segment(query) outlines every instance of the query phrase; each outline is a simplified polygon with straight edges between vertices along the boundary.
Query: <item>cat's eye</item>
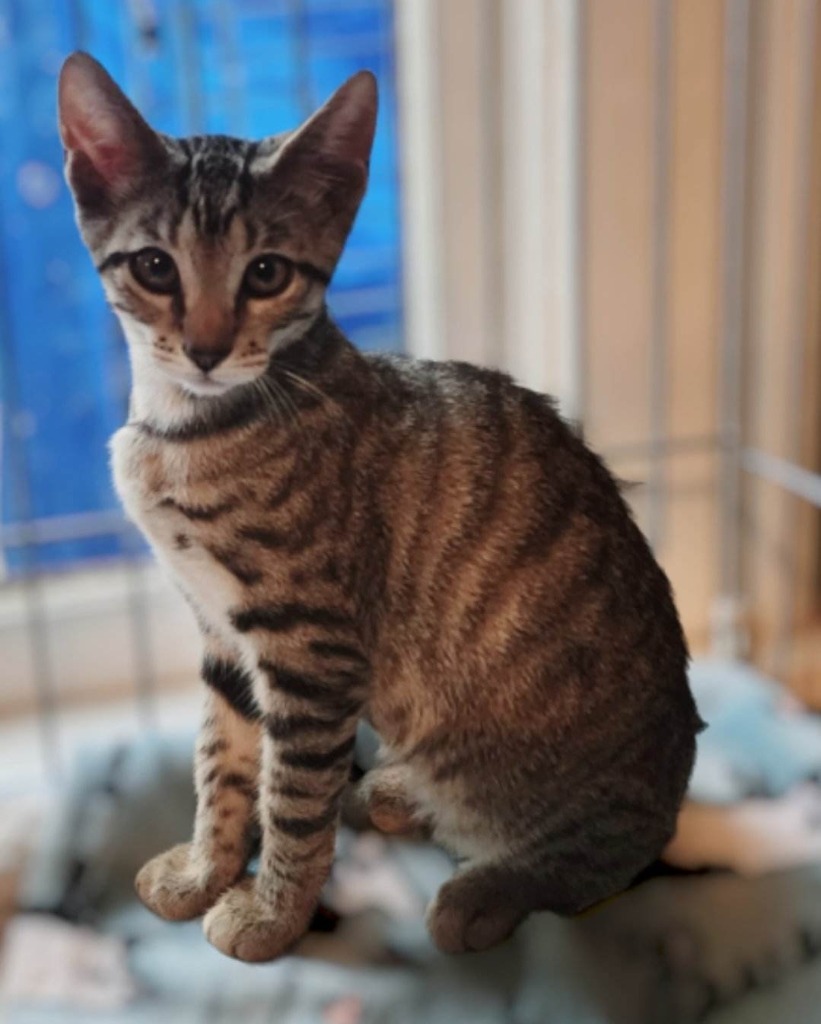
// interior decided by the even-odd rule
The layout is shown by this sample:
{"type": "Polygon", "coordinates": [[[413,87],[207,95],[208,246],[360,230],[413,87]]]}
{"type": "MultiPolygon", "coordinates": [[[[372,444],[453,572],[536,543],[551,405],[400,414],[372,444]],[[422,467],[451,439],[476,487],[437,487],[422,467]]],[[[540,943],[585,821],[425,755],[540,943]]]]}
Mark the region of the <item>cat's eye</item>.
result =
{"type": "Polygon", "coordinates": [[[148,247],[130,255],[129,264],[132,275],[140,285],[149,291],[159,294],[171,294],[177,291],[179,284],[178,270],[172,257],[162,250],[154,247],[148,247]]]}
{"type": "Polygon", "coordinates": [[[253,298],[270,298],[278,295],[285,291],[293,279],[294,266],[288,259],[272,254],[264,254],[254,258],[247,266],[243,280],[243,287],[247,295],[253,298]]]}

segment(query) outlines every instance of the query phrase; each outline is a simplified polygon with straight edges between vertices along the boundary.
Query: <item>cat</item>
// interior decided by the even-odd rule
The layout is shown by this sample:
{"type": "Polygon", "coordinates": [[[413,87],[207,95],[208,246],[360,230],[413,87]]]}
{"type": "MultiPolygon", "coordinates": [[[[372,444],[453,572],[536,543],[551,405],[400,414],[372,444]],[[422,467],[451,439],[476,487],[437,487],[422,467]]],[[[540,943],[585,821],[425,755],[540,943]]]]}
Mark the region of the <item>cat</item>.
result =
{"type": "Polygon", "coordinates": [[[332,865],[340,809],[390,833],[423,832],[450,851],[457,866],[426,912],[435,945],[448,952],[486,949],[507,938],[534,909],[572,915],[624,889],[670,840],[690,774],[700,722],[687,680],[688,653],[670,587],[604,464],[559,416],[549,398],[525,389],[500,372],[464,364],[358,353],[329,318],[324,296],[366,188],[377,109],[376,79],[364,71],[353,76],[301,128],[256,142],[212,135],[177,140],[154,132],[97,61],[77,52],[64,63],[59,84],[59,124],[78,224],[128,342],[133,381],[129,418],[111,441],[112,472],[122,503],[195,611],[204,644],[205,709],[195,757],[197,804],[193,840],[152,859],[136,877],[137,894],[148,907],[170,921],[204,916],[204,934],[220,951],[245,961],[270,960],[289,950],[305,931],[332,865]],[[354,785],[350,777],[358,719],[370,722],[382,743],[377,764],[354,785]],[[262,836],[258,871],[247,873],[254,826],[262,836]]]}

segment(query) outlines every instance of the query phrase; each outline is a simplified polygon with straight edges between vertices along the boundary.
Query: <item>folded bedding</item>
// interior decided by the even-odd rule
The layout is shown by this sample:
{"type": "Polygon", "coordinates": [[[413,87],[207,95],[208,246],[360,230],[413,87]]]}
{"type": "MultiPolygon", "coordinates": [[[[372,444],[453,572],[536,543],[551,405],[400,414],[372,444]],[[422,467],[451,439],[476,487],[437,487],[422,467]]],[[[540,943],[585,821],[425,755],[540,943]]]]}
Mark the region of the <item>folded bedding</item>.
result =
{"type": "MultiPolygon", "coordinates": [[[[453,958],[436,952],[422,924],[425,905],[452,867],[444,853],[428,845],[341,830],[337,861],[316,926],[291,955],[271,965],[250,966],[226,959],[206,944],[198,922],[171,925],[154,918],[133,896],[133,876],[144,861],[158,851],[188,838],[195,805],[190,773],[194,737],[158,737],[86,751],[74,766],[25,873],[20,913],[10,930],[0,973],[0,1018],[8,1024],[141,1024],[145,1022],[325,1022],[329,1024],[486,1024],[676,1024],[700,1020],[713,1024],[810,1024],[821,1016],[821,860],[745,878],[727,870],[690,872],[657,868],[627,892],[575,920],[535,914],[507,943],[492,952],[453,958]]],[[[707,663],[693,667],[694,689],[711,728],[702,735],[691,796],[718,806],[751,797],[783,795],[821,774],[821,725],[787,701],[769,681],[734,666],[707,663]]]]}

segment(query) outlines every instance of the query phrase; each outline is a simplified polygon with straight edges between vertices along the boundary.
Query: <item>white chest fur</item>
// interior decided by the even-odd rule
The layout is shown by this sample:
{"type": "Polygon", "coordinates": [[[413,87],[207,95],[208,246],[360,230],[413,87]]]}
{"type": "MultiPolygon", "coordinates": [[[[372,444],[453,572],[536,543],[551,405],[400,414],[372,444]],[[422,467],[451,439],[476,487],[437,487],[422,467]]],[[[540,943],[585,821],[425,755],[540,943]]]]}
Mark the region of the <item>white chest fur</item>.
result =
{"type": "Polygon", "coordinates": [[[112,468],[115,487],[128,516],[139,528],[151,545],[158,559],[210,628],[224,634],[229,631],[229,611],[241,604],[245,591],[238,579],[228,571],[213,554],[226,542],[220,535],[228,529],[226,525],[185,514],[182,509],[202,509],[225,500],[225,496],[214,492],[214,484],[205,490],[198,481],[194,459],[188,446],[168,443],[145,435],[137,427],[125,426],[114,435],[110,444],[112,468]]]}

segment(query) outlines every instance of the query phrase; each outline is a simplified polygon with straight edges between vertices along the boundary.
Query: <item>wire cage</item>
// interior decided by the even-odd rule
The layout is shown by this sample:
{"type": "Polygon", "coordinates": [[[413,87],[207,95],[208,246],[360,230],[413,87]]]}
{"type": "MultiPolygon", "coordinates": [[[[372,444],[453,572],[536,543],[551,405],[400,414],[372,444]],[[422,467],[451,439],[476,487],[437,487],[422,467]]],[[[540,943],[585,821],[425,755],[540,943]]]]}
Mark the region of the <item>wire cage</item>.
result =
{"type": "Polygon", "coordinates": [[[816,0],[693,2],[630,0],[618,5],[572,2],[494,4],[457,0],[452,4],[399,5],[401,27],[415,42],[435,40],[432,59],[412,64],[424,103],[402,106],[404,138],[434,171],[405,177],[412,208],[429,214],[405,220],[406,252],[434,253],[432,261],[407,260],[406,320],[412,350],[502,364],[532,388],[551,392],[622,477],[639,482],[629,498],[675,588],[694,652],[752,660],[818,706],[820,700],[818,531],[819,409],[819,138],[819,18],[816,0]]]}
{"type": "MultiPolygon", "coordinates": [[[[816,0],[795,0],[789,4],[789,124],[792,149],[784,191],[767,184],[774,140],[764,137],[761,82],[762,47],[778,7],[763,13],[747,0],[699,6],[715,30],[716,147],[715,248],[714,406],[707,429],[673,429],[677,399],[670,382],[687,370],[671,307],[682,299],[671,285],[682,218],[670,196],[681,159],[672,111],[681,100],[680,52],[689,11],[669,0],[634,3],[646,28],[647,95],[639,105],[647,116],[646,275],[647,344],[641,351],[642,435],[612,441],[601,397],[633,353],[616,333],[602,359],[597,246],[603,223],[595,136],[603,121],[600,104],[607,12],[582,0],[557,0],[548,4],[366,0],[256,0],[110,4],[81,0],[61,6],[5,0],[0,4],[1,75],[0,146],[3,311],[0,315],[0,381],[3,406],[0,657],[7,687],[0,714],[35,706],[46,764],[59,767],[65,704],[76,698],[64,677],[98,672],[100,689],[122,649],[141,724],[152,726],[169,659],[179,675],[193,675],[194,632],[166,602],[141,543],[116,508],[108,480],[104,443],[123,415],[128,384],[122,344],[72,227],[68,196],[59,183],[59,149],[53,123],[53,77],[65,52],[86,47],[104,61],[154,124],[173,133],[208,131],[261,135],[297,122],[348,74],[365,65],[377,71],[381,88],[381,118],[369,194],[331,294],[331,308],[355,343],[444,356],[469,356],[509,368],[531,386],[543,386],[547,329],[533,291],[549,287],[542,277],[548,169],[538,165],[539,101],[522,102],[520,85],[552,63],[550,54],[530,44],[554,17],[562,52],[559,133],[566,140],[564,174],[553,186],[562,215],[562,402],[620,474],[645,481],[632,495],[639,518],[665,566],[676,533],[674,584],[688,602],[680,570],[691,558],[710,562],[709,629],[697,646],[723,659],[753,659],[787,681],[798,624],[808,624],[816,645],[821,597],[821,460],[819,325],[819,18],[816,0]],[[703,548],[690,543],[680,461],[694,454],[709,460],[711,544],[703,548]],[[792,274],[773,282],[777,269],[762,259],[769,216],[783,226],[792,274]],[[758,321],[757,290],[784,289],[783,335],[776,341],[758,321]],[[780,582],[773,613],[761,619],[762,579],[774,571],[780,582]],[[63,613],[87,605],[86,627],[63,613]],[[463,148],[472,117],[477,125],[470,154],[463,148]],[[765,424],[778,418],[775,443],[765,424]]],[[[813,645],[804,697],[819,702],[818,647],[813,645]]]]}
{"type": "MultiPolygon", "coordinates": [[[[720,77],[714,96],[720,103],[716,184],[715,334],[708,355],[715,365],[713,430],[672,432],[675,371],[683,362],[673,306],[683,301],[674,281],[674,232],[686,234],[675,200],[676,176],[689,154],[677,151],[673,132],[682,85],[681,55],[692,29],[675,3],[657,0],[650,11],[652,105],[649,156],[649,332],[645,369],[648,436],[636,444],[606,448],[612,462],[643,465],[645,486],[636,506],[647,535],[663,561],[677,503],[675,462],[695,452],[713,460],[714,474],[710,482],[716,536],[710,554],[714,575],[706,649],[716,657],[756,661],[777,678],[793,684],[818,707],[821,656],[817,638],[821,589],[818,552],[821,501],[819,391],[819,124],[821,81],[819,73],[819,15],[816,0],[779,5],[728,0],[712,13],[719,35],[720,77]],[[799,670],[793,657],[799,621],[810,637],[809,652],[799,670]],[[788,148],[780,177],[772,172],[779,144],[788,148]],[[764,574],[778,575],[778,588],[768,593],[764,574]],[[768,243],[779,249],[770,261],[763,253],[768,243]]],[[[592,370],[582,311],[576,337],[579,366],[592,370]]],[[[580,251],[591,244],[583,209],[575,215],[580,251]]],[[[585,374],[578,375],[577,415],[587,420],[585,374]]],[[[586,138],[583,112],[577,123],[579,151],[586,138]]],[[[583,16],[574,27],[578,37],[586,30],[583,16]]]]}
{"type": "MultiPolygon", "coordinates": [[[[57,763],[60,706],[66,693],[66,663],[88,661],[67,630],[54,624],[100,585],[101,576],[116,577],[114,600],[122,606],[117,641],[127,647],[142,721],[151,720],[151,696],[157,688],[157,654],[152,639],[152,592],[146,572],[147,547],[122,515],[110,484],[105,441],[125,416],[129,384],[125,347],[116,321],[104,302],[97,276],[77,236],[69,194],[62,181],[62,155],[56,128],[56,74],[66,53],[81,48],[98,56],[158,129],[181,136],[209,132],[262,138],[300,123],[346,78],[361,67],[371,67],[381,82],[381,109],[368,195],[330,291],[330,305],[337,319],[362,348],[399,349],[402,307],[392,5],[386,0],[281,0],[277,2],[205,0],[164,3],[140,0],[117,5],[86,0],[67,3],[4,1],[0,6],[0,40],[4,100],[0,114],[0,287],[0,401],[2,405],[0,476],[0,588],[7,624],[1,644],[6,708],[25,707],[35,695],[48,762],[57,763]]],[[[90,603],[87,617],[101,614],[106,596],[90,603]]]]}

